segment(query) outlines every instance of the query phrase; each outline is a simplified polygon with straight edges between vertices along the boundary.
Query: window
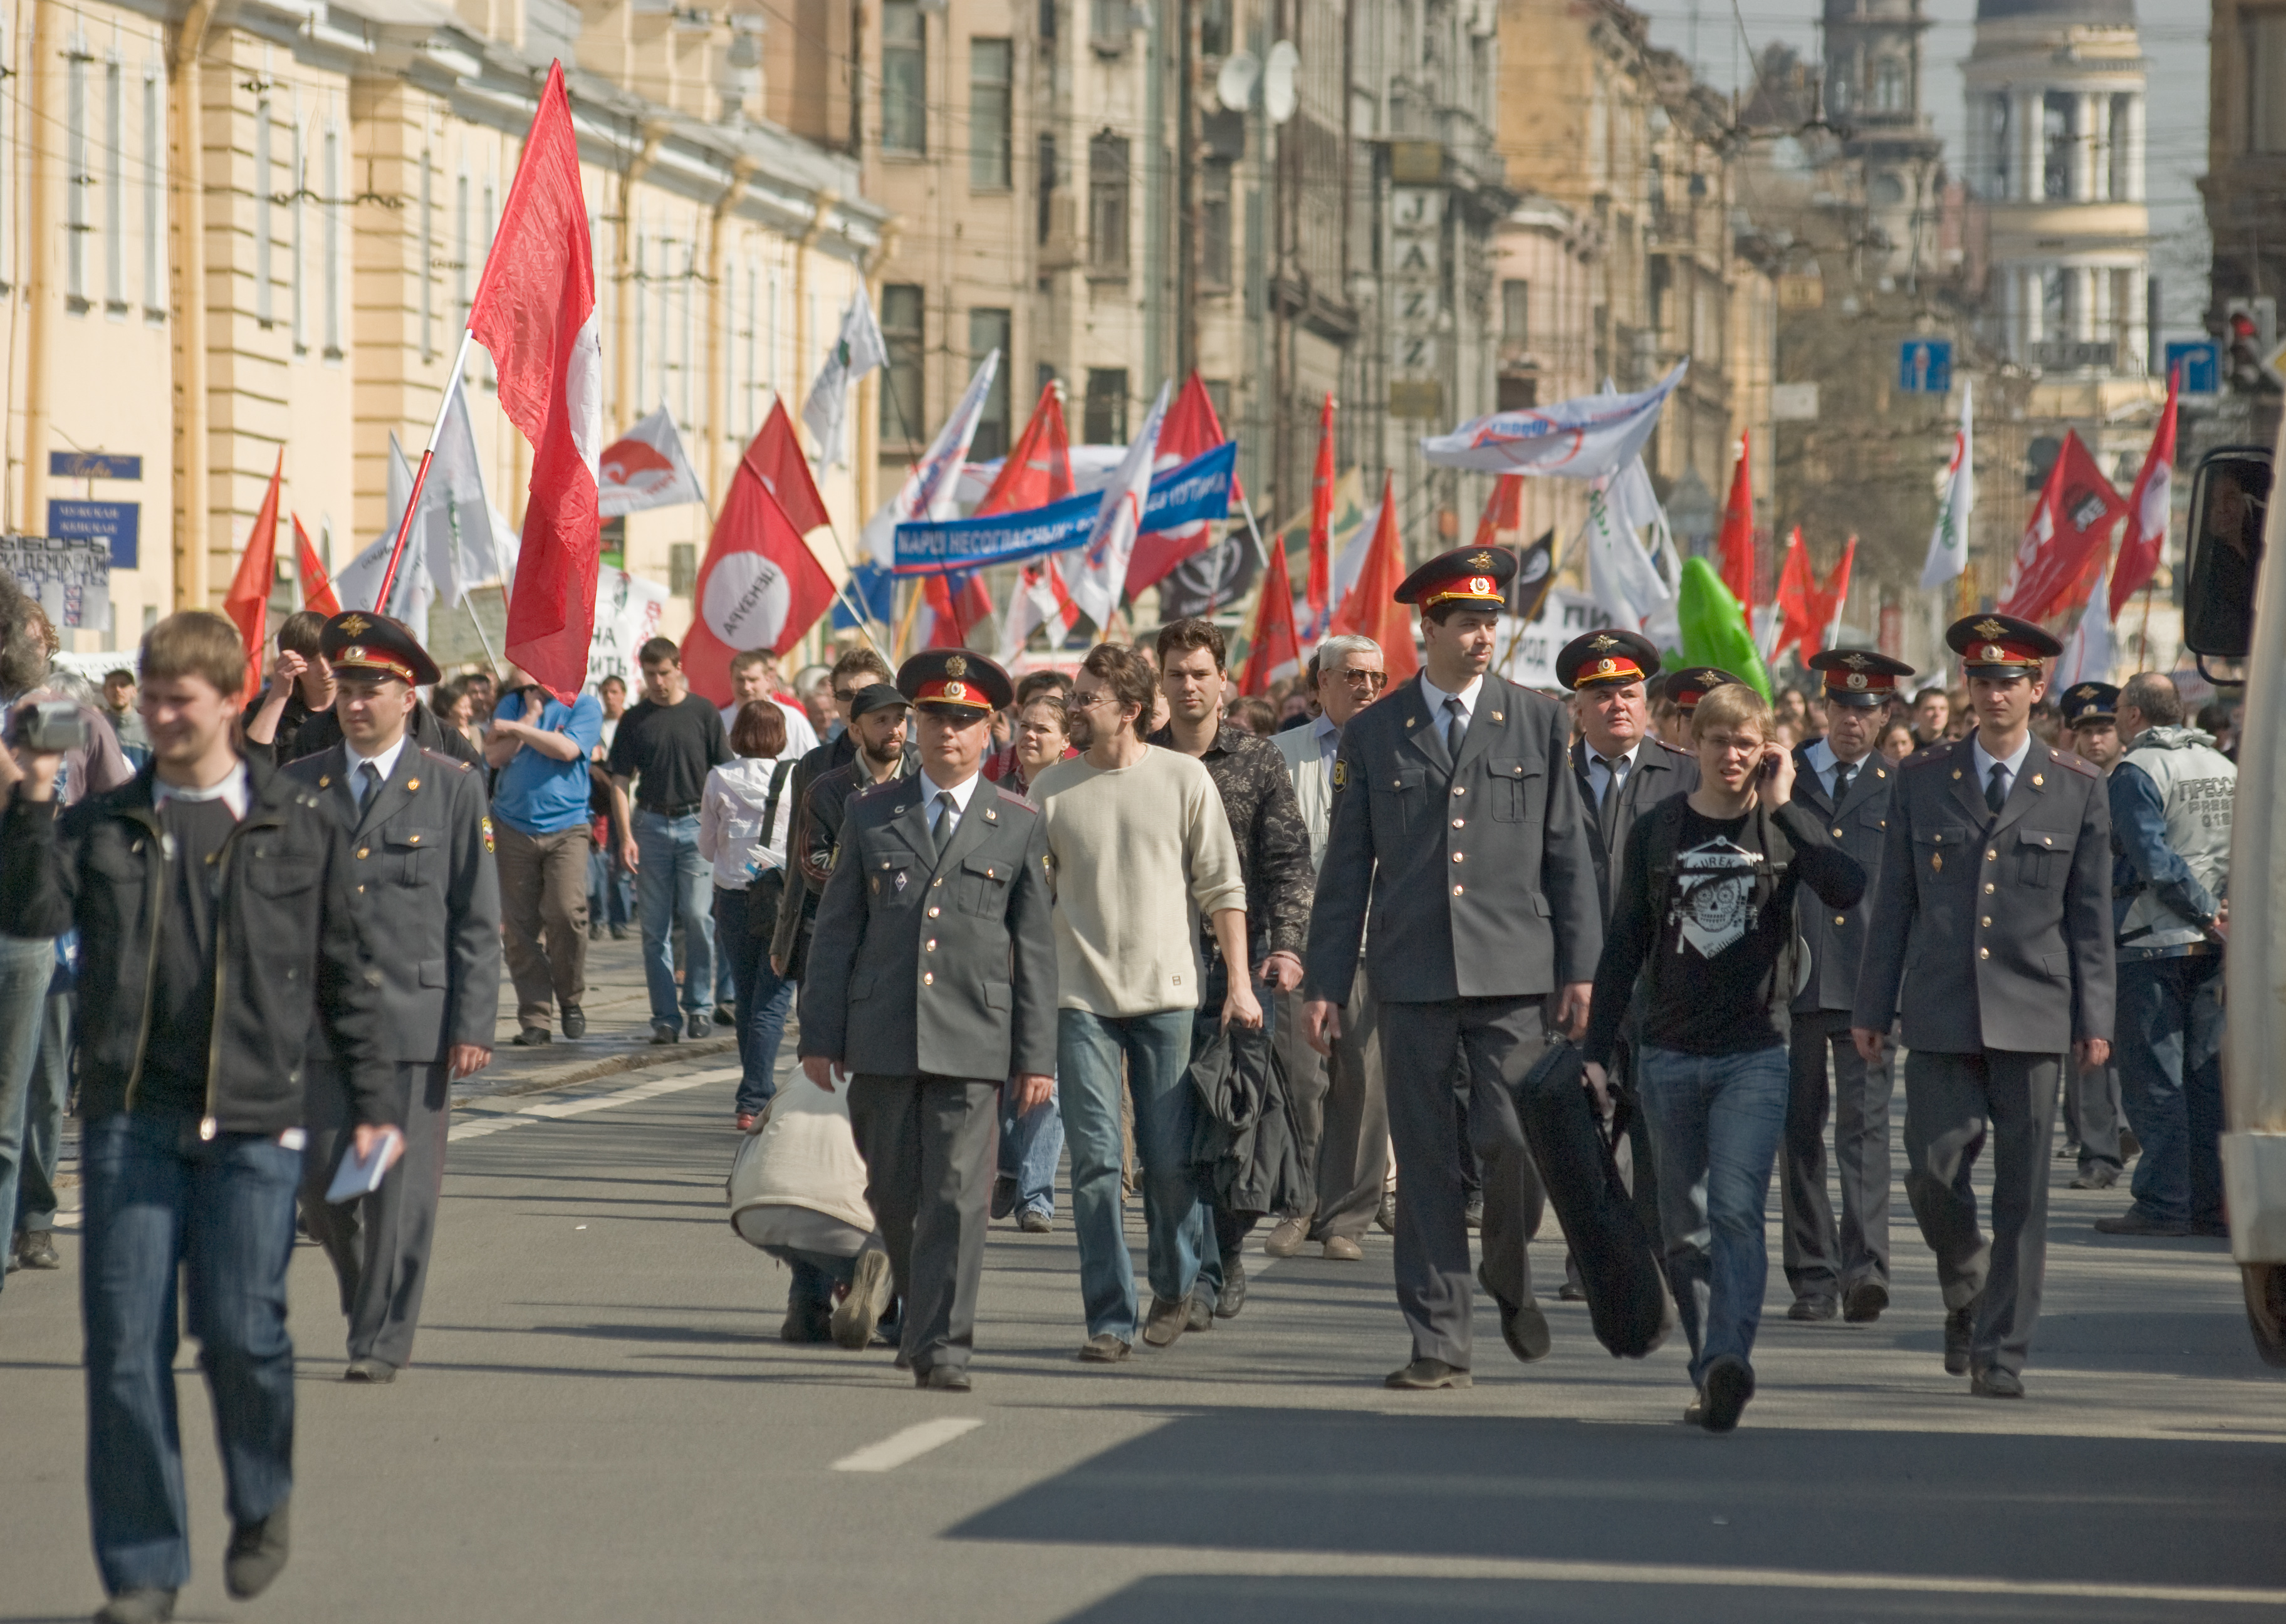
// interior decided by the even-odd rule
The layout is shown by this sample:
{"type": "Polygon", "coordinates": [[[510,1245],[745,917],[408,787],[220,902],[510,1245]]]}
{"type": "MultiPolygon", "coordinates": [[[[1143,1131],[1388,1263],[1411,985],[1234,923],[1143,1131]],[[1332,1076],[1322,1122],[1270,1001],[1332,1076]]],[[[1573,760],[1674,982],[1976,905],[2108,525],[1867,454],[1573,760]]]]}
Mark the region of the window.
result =
{"type": "Polygon", "coordinates": [[[880,390],[879,435],[882,442],[910,445],[921,438],[924,354],[924,295],[919,284],[887,284],[883,287],[879,322],[887,359],[880,390]]]}
{"type": "Polygon", "coordinates": [[[1088,445],[1124,445],[1127,441],[1127,372],[1123,369],[1091,368],[1087,374],[1083,417],[1083,440],[1088,445]]]}
{"type": "Polygon", "coordinates": [[[1537,407],[1537,376],[1530,374],[1512,374],[1504,373],[1498,377],[1496,409],[1502,413],[1532,410],[1537,407]]]}
{"type": "Polygon", "coordinates": [[[2045,94],[2042,104],[2044,164],[2042,197],[2050,200],[2069,200],[2072,195],[2074,146],[2073,105],[2077,98],[2072,93],[2050,91],[2045,94]]]}
{"type": "Polygon", "coordinates": [[[1232,165],[1210,161],[1202,166],[1201,177],[1200,220],[1200,281],[1202,288],[1210,291],[1227,291],[1232,284],[1232,165]]]}
{"type": "Polygon", "coordinates": [[[417,272],[420,290],[419,311],[421,355],[424,361],[435,359],[435,334],[432,263],[436,253],[433,213],[433,167],[430,154],[424,150],[421,163],[419,199],[419,223],[417,272]]]}
{"type": "Polygon", "coordinates": [[[465,327],[468,319],[470,296],[469,269],[471,256],[470,178],[464,169],[455,177],[455,243],[453,270],[455,316],[459,325],[465,327]]]}
{"type": "Polygon", "coordinates": [[[918,0],[884,0],[882,25],[882,146],[885,152],[918,155],[926,151],[926,19],[918,0]]]}
{"type": "Polygon", "coordinates": [[[1010,40],[979,38],[971,42],[969,173],[972,188],[1009,188],[1013,179],[1013,44],[1010,40]]]}
{"type": "Polygon", "coordinates": [[[265,329],[272,325],[273,317],[272,291],[273,271],[272,193],[275,188],[272,169],[272,117],[271,103],[265,99],[256,104],[254,163],[255,212],[255,286],[256,319],[265,329]]]}
{"type": "Polygon", "coordinates": [[[86,282],[85,239],[90,231],[86,193],[94,180],[88,169],[87,138],[87,45],[83,37],[75,36],[67,47],[67,71],[66,146],[67,208],[66,212],[66,292],[67,310],[82,313],[89,308],[86,282]]]}
{"type": "Polygon", "coordinates": [[[2012,171],[2010,101],[2006,94],[1990,96],[1987,100],[1987,150],[1990,155],[1990,197],[2001,198],[2008,195],[2009,177],[2012,171]]]}
{"type": "Polygon", "coordinates": [[[162,81],[156,65],[146,67],[142,83],[142,205],[144,308],[146,320],[163,320],[168,304],[165,275],[163,202],[162,81]]]}
{"type": "Polygon", "coordinates": [[[1037,27],[1039,36],[1043,43],[1053,43],[1059,36],[1059,0],[1039,0],[1037,27]]]}
{"type": "Polygon", "coordinates": [[[2246,75],[2247,105],[2245,151],[2256,154],[2286,154],[2286,9],[2241,12],[2241,30],[2246,75]]]}
{"type": "Polygon", "coordinates": [[[1043,246],[1048,241],[1052,229],[1052,201],[1057,184],[1057,147],[1053,132],[1044,129],[1037,137],[1037,240],[1043,246]]]}
{"type": "Polygon", "coordinates": [[[115,57],[106,63],[106,105],[104,194],[106,308],[111,313],[124,314],[128,309],[125,289],[123,157],[124,133],[124,89],[122,64],[115,57]]]}
{"type": "Polygon", "coordinates": [[[1502,345],[1517,349],[1527,348],[1529,343],[1529,282],[1524,280],[1510,279],[1501,283],[1502,313],[1501,335],[1502,345]]]}
{"type": "Polygon", "coordinates": [[[289,311],[293,347],[297,355],[307,356],[308,347],[304,303],[305,258],[306,247],[304,196],[307,191],[306,125],[298,114],[291,130],[291,177],[293,188],[289,209],[291,264],[289,271],[289,311]]]}
{"type": "Polygon", "coordinates": [[[343,177],[340,162],[340,136],[337,129],[329,124],[324,135],[323,181],[327,192],[324,217],[325,256],[324,297],[325,356],[329,360],[342,359],[343,272],[343,177]]]}
{"type": "Polygon", "coordinates": [[[1096,275],[1125,278],[1129,265],[1129,224],[1130,220],[1128,144],[1126,138],[1107,132],[1094,136],[1090,144],[1089,169],[1090,200],[1090,271],[1096,275]]]}
{"type": "Polygon", "coordinates": [[[1010,376],[1013,365],[1011,312],[1006,309],[974,308],[969,313],[969,349],[972,366],[981,365],[985,356],[997,349],[1000,353],[1000,362],[986,398],[972,444],[971,457],[977,461],[988,461],[1005,455],[1010,443],[1010,376]]]}
{"type": "Polygon", "coordinates": [[[669,551],[669,585],[671,595],[688,596],[694,591],[698,572],[698,551],[696,542],[670,543],[669,551]]]}
{"type": "Polygon", "coordinates": [[[1133,12],[1129,0],[1090,0],[1090,23],[1091,43],[1097,51],[1112,54],[1123,53],[1133,28],[1133,12]]]}
{"type": "Polygon", "coordinates": [[[1904,64],[1894,59],[1881,60],[1876,69],[1874,90],[1874,105],[1878,111],[1894,113],[1905,111],[1908,101],[1907,75],[1904,64]]]}
{"type": "Polygon", "coordinates": [[[1231,33],[1230,0],[1204,0],[1198,9],[1200,33],[1199,54],[1209,59],[1219,58],[1229,54],[1231,33]]]}

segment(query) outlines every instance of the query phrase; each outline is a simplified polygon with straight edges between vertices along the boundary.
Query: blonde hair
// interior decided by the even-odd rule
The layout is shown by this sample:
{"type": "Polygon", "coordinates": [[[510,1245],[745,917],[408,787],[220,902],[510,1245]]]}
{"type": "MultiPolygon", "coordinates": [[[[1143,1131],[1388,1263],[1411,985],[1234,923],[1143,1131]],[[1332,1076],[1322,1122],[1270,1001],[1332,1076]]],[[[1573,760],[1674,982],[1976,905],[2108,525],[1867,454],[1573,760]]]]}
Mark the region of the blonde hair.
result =
{"type": "Polygon", "coordinates": [[[138,662],[141,680],[146,683],[193,676],[202,678],[225,697],[239,694],[246,682],[247,658],[238,626],[211,611],[188,609],[162,619],[143,635],[138,662]]]}
{"type": "Polygon", "coordinates": [[[1702,739],[1715,728],[1742,729],[1750,727],[1765,743],[1772,740],[1775,723],[1770,706],[1755,690],[1742,682],[1723,682],[1705,693],[1691,716],[1691,734],[1694,743],[1702,739]]]}

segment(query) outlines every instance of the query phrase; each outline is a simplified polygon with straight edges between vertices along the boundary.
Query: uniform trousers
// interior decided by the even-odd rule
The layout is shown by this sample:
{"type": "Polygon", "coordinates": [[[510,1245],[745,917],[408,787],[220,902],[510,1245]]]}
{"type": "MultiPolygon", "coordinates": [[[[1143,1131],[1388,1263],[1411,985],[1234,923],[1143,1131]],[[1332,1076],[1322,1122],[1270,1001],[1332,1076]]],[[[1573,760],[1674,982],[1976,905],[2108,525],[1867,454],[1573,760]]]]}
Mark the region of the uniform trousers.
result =
{"type": "Polygon", "coordinates": [[[1527,1152],[1514,1097],[1525,1076],[1546,1048],[1543,995],[1411,1003],[1383,1001],[1379,1011],[1390,1127],[1399,1168],[1395,1261],[1397,1297],[1413,1338],[1413,1359],[1433,1359],[1459,1369],[1470,1368],[1473,1298],[1463,1184],[1457,1150],[1462,1113],[1454,1058],[1458,1046],[1468,1084],[1467,1135],[1481,1175],[1485,1209],[1481,1239],[1486,1275],[1502,1302],[1518,1307],[1533,1302],[1526,1247],[1545,1214],[1545,1193],[1527,1152]]]}
{"type": "Polygon", "coordinates": [[[2043,1288],[2050,1144],[2064,1056],[1993,1050],[1965,1054],[1912,1050],[1906,1056],[1905,1184],[1910,1204],[1935,1257],[1946,1310],[1975,1305],[1971,1369],[1999,1368],[2020,1375],[2029,1354],[2043,1288]],[[1970,1176],[1990,1135],[1994,1154],[1990,1240],[1983,1232],[1970,1176]]]}
{"type": "MultiPolygon", "coordinates": [[[[449,1076],[445,1063],[398,1063],[392,1083],[405,1136],[405,1147],[378,1190],[351,1202],[328,1204],[323,1197],[351,1138],[346,1126],[311,1127],[304,1156],[301,1201],[305,1224],[334,1265],[348,1328],[349,1359],[377,1359],[399,1368],[409,1363],[430,1263],[450,1118],[449,1076]]],[[[340,1123],[347,1112],[313,1108],[311,1116],[340,1123]]],[[[313,1080],[312,1095],[330,1085],[313,1080]]]]}
{"type": "Polygon", "coordinates": [[[970,1359],[995,1162],[1000,1086],[997,1082],[922,1075],[902,1076],[857,1075],[848,1084],[853,1133],[867,1170],[866,1194],[903,1305],[900,1358],[918,1375],[938,1367],[963,1370],[970,1359]]]}
{"type": "Polygon", "coordinates": [[[1321,1128],[1314,1163],[1316,1208],[1308,1239],[1320,1242],[1335,1237],[1361,1240],[1378,1210],[1391,1170],[1390,1116],[1382,1037],[1381,1008],[1360,966],[1330,1057],[1321,1061],[1325,1080],[1321,1128]]]}
{"type": "Polygon", "coordinates": [[[1895,1046],[1885,1045],[1881,1061],[1869,1067],[1855,1048],[1848,1010],[1794,1013],[1791,1027],[1787,1117],[1779,1166],[1782,1197],[1785,1273],[1797,1299],[1831,1298],[1867,1279],[1887,1287],[1890,1272],[1888,1216],[1891,1183],[1889,1124],[1895,1046]],[[1830,1109],[1834,1121],[1834,1154],[1841,1188],[1841,1214],[1838,1229],[1828,1194],[1825,1135],[1830,1109]],[[1831,1052],[1833,1077],[1830,1085],[1826,1062],[1831,1052]]]}

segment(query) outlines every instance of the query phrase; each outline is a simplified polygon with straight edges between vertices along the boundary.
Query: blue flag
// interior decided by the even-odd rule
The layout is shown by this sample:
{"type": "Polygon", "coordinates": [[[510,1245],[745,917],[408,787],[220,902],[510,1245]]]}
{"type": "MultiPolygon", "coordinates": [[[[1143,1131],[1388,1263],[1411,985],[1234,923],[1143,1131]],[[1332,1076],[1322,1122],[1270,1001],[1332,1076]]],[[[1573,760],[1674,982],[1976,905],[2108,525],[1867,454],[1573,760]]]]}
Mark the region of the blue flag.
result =
{"type": "MultiPolygon", "coordinates": [[[[1079,547],[1088,541],[1104,493],[1093,491],[1033,509],[970,519],[899,524],[895,531],[895,574],[905,575],[954,572],[1024,560],[1079,547]]],[[[1153,478],[1139,529],[1145,532],[1171,530],[1194,522],[1226,517],[1237,447],[1235,442],[1227,442],[1153,478]]]]}

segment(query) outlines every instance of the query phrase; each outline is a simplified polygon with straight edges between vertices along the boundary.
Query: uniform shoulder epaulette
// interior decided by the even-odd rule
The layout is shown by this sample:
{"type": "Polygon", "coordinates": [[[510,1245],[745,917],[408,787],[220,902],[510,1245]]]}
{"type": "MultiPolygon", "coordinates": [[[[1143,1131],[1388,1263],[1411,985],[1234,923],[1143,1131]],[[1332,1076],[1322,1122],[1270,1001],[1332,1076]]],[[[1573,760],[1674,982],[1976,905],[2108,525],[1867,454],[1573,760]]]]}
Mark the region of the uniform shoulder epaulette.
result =
{"type": "Polygon", "coordinates": [[[465,774],[472,769],[469,763],[453,755],[422,746],[420,753],[429,760],[454,768],[465,774]]]}
{"type": "Polygon", "coordinates": [[[906,787],[907,780],[900,775],[867,786],[856,792],[859,800],[872,800],[887,792],[906,787]]]}
{"type": "Polygon", "coordinates": [[[1036,812],[1039,809],[1037,804],[1021,792],[997,783],[993,786],[998,792],[1002,800],[1028,811],[1036,812]]]}
{"type": "Polygon", "coordinates": [[[2104,776],[2101,769],[2074,753],[2056,750],[2052,747],[2049,753],[2053,762],[2087,777],[2100,779],[2104,776]]]}
{"type": "Polygon", "coordinates": [[[1669,743],[1654,736],[1652,741],[1671,754],[1680,757],[1695,756],[1695,752],[1684,748],[1669,743]]]}
{"type": "Polygon", "coordinates": [[[1897,765],[1902,769],[1912,769],[1950,759],[1951,751],[1957,741],[1946,741],[1940,744],[1926,746],[1912,753],[1897,765]]]}

